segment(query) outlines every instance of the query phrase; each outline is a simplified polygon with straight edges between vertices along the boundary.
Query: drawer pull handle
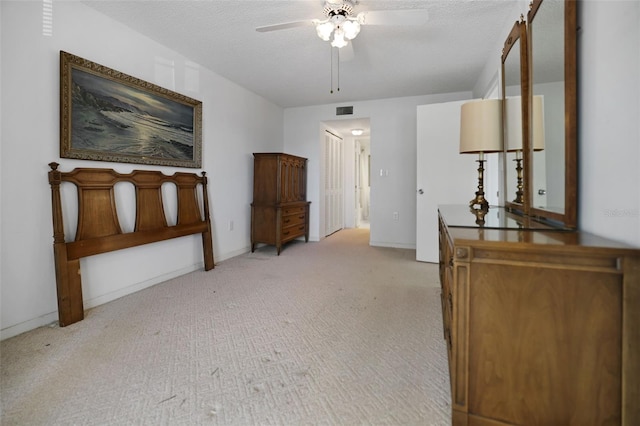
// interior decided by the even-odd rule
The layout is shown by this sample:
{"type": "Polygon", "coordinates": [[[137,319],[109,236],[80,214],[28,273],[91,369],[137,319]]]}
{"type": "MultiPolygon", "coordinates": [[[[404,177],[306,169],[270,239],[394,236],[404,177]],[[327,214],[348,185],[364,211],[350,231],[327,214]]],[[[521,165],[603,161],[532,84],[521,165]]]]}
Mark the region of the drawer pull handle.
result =
{"type": "Polygon", "coordinates": [[[303,219],[306,217],[304,215],[300,215],[299,218],[299,219],[303,219]]]}
{"type": "Polygon", "coordinates": [[[282,233],[284,234],[282,235],[287,235],[291,232],[287,231],[282,233]]]}
{"type": "Polygon", "coordinates": [[[290,219],[286,219],[285,218],[284,223],[289,223],[290,221],[290,219]]]}
{"type": "Polygon", "coordinates": [[[453,267],[453,258],[450,258],[448,264],[449,262],[449,266],[452,267],[453,267]]]}
{"type": "Polygon", "coordinates": [[[301,226],[297,229],[302,230],[306,229],[305,228],[304,226],[301,226]]]}

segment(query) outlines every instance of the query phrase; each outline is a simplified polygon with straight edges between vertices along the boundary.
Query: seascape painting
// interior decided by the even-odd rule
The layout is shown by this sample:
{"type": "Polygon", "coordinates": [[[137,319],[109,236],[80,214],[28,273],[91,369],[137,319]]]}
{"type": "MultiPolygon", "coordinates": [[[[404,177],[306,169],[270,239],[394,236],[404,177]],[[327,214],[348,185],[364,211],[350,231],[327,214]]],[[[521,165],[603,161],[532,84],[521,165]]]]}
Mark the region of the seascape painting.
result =
{"type": "Polygon", "coordinates": [[[126,162],[194,167],[200,167],[200,137],[201,103],[191,99],[66,53],[61,51],[62,68],[61,83],[63,113],[61,117],[62,132],[61,156],[94,160],[126,162]]]}

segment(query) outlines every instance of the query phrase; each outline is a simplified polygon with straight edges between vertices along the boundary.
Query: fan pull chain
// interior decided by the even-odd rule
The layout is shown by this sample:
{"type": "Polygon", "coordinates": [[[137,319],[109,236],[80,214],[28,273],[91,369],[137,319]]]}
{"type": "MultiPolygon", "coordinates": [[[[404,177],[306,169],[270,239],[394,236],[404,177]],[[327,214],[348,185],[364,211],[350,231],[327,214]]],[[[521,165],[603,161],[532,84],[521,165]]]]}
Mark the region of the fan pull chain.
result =
{"type": "Polygon", "coordinates": [[[330,53],[330,75],[331,79],[330,88],[330,93],[333,94],[333,49],[331,45],[329,43],[330,53]]]}
{"type": "Polygon", "coordinates": [[[340,89],[340,48],[337,48],[337,90],[339,93],[340,89]]]}

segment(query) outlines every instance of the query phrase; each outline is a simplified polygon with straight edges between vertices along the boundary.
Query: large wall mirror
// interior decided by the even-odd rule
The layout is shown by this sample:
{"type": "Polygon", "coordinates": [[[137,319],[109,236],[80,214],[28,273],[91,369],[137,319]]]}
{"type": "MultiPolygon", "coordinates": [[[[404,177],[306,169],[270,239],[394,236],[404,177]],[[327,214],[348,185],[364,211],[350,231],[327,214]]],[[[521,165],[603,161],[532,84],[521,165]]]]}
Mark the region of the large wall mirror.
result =
{"type": "Polygon", "coordinates": [[[525,196],[528,192],[528,167],[530,154],[527,150],[529,133],[528,128],[528,92],[528,78],[527,37],[526,26],[522,18],[520,21],[516,22],[505,42],[502,55],[502,93],[503,105],[504,165],[504,191],[505,207],[513,211],[524,213],[528,211],[529,199],[525,196]]]}
{"type": "Polygon", "coordinates": [[[531,92],[530,105],[530,130],[529,161],[525,160],[525,167],[529,165],[530,181],[525,198],[530,200],[529,215],[560,223],[567,228],[575,228],[577,224],[577,119],[576,44],[577,18],[575,1],[534,0],[528,15],[528,37],[531,92]]]}

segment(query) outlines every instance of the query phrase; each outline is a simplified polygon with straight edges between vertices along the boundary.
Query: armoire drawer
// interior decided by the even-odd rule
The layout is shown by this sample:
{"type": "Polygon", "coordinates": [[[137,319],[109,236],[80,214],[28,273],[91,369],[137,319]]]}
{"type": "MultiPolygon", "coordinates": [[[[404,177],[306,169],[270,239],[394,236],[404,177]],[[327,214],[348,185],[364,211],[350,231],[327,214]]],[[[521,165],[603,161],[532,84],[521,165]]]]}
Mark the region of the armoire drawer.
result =
{"type": "Polygon", "coordinates": [[[287,216],[283,215],[282,220],[282,227],[283,229],[296,225],[303,224],[305,223],[306,215],[303,211],[302,213],[298,213],[286,215],[287,216]]]}
{"type": "Polygon", "coordinates": [[[296,206],[294,207],[283,207],[282,210],[282,214],[283,218],[285,216],[297,214],[305,214],[306,212],[306,207],[304,206],[296,206]]]}
{"type": "Polygon", "coordinates": [[[306,232],[306,227],[304,223],[300,224],[294,225],[282,229],[282,241],[285,242],[298,237],[305,236],[306,232]]]}

